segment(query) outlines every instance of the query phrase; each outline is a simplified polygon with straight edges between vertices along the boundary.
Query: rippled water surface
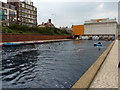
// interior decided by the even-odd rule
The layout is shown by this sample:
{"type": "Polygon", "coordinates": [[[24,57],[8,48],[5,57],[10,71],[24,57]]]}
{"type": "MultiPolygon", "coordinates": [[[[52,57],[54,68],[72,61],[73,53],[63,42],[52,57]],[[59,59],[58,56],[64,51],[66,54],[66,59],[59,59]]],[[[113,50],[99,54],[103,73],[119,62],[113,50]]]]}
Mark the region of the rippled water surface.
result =
{"type": "Polygon", "coordinates": [[[99,50],[99,48],[95,48],[93,45],[94,42],[97,42],[95,41],[89,41],[85,40],[87,41],[70,41],[51,43],[41,44],[29,45],[19,46],[3,47],[2,52],[2,77],[0,77],[2,80],[2,87],[5,88],[68,88],[72,87],[77,80],[81,77],[96,60],[101,54],[108,46],[111,42],[100,41],[103,43],[103,47],[99,50]]]}

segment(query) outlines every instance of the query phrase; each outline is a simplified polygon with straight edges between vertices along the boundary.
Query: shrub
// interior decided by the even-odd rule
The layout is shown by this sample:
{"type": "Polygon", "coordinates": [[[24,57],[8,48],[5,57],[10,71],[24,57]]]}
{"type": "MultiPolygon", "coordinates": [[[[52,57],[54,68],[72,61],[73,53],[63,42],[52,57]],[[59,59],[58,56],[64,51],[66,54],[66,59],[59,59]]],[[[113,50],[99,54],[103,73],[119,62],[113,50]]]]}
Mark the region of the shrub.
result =
{"type": "Polygon", "coordinates": [[[37,33],[43,35],[70,35],[70,33],[65,30],[63,30],[53,27],[43,27],[41,28],[37,27],[33,27],[23,26],[16,24],[12,24],[14,25],[10,25],[9,27],[3,27],[3,31],[2,29],[3,33],[17,33],[24,34],[22,33],[27,34],[29,34],[34,33],[32,34],[37,33]]]}
{"type": "Polygon", "coordinates": [[[10,28],[6,27],[2,27],[2,33],[12,33],[12,30],[10,28]]]}
{"type": "Polygon", "coordinates": [[[21,34],[24,32],[20,31],[18,32],[21,34]]]}
{"type": "Polygon", "coordinates": [[[8,33],[12,33],[12,31],[8,31],[8,33]]]}

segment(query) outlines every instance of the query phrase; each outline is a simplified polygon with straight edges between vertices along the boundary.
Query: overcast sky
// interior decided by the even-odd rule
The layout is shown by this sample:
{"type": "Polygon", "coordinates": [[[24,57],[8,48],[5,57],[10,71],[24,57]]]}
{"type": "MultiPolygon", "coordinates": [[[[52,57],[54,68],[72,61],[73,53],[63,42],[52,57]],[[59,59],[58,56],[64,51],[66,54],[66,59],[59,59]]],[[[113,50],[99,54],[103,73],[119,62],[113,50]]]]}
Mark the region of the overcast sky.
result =
{"type": "MultiPolygon", "coordinates": [[[[66,26],[71,27],[73,25],[77,25],[84,24],[84,21],[92,19],[101,18],[118,18],[118,1],[120,0],[103,0],[99,1],[93,0],[85,0],[83,1],[85,2],[81,2],[84,0],[32,0],[33,1],[35,6],[37,7],[38,13],[38,24],[42,23],[43,22],[47,22],[48,19],[51,18],[53,23],[58,27],[62,26],[66,26]]],[[[5,2],[8,0],[0,0],[1,1],[5,2]]]]}

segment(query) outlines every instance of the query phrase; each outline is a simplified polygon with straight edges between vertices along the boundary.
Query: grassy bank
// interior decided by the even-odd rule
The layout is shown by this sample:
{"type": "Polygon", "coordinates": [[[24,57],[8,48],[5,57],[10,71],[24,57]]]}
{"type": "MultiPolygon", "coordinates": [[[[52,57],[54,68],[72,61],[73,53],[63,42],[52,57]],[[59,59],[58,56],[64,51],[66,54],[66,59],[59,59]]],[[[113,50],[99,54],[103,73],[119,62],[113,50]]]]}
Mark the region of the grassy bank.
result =
{"type": "Polygon", "coordinates": [[[2,30],[1,32],[4,33],[20,34],[34,34],[47,35],[71,35],[71,33],[65,30],[61,30],[57,28],[53,27],[43,27],[45,28],[33,27],[23,26],[15,24],[13,25],[11,25],[7,27],[2,27],[1,31],[2,30]]]}

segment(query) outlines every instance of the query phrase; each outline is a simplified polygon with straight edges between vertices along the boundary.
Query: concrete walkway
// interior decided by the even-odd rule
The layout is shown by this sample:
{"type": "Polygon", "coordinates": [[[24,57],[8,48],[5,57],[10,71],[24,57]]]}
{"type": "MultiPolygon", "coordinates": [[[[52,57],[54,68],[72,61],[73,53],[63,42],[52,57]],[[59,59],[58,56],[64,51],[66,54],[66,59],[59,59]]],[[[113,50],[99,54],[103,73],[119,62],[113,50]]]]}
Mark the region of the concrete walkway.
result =
{"type": "Polygon", "coordinates": [[[99,71],[92,83],[90,87],[91,88],[118,88],[118,40],[116,40],[114,45],[106,59],[99,71]]]}

